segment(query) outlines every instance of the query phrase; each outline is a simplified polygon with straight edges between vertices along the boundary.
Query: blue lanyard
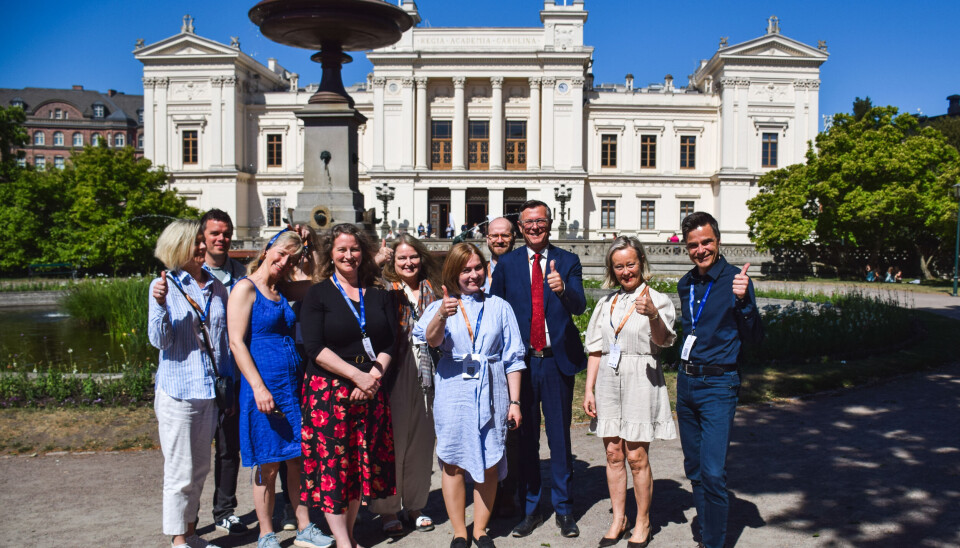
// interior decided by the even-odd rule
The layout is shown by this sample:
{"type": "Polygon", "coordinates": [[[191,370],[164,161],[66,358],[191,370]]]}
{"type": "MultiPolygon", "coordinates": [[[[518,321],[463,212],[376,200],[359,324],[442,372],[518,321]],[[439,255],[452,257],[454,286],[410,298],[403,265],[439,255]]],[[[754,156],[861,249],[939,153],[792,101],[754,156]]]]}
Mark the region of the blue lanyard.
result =
{"type": "Polygon", "coordinates": [[[363,292],[362,288],[358,288],[359,296],[360,310],[358,314],[356,309],[352,302],[334,274],[331,278],[351,309],[360,326],[362,337],[366,338],[367,336],[365,330],[366,321],[365,320],[365,312],[363,292]]]}
{"type": "Polygon", "coordinates": [[[691,283],[690,290],[689,306],[691,318],[691,334],[695,334],[696,327],[713,284],[712,280],[708,285],[697,312],[695,316],[693,311],[695,298],[694,294],[695,284],[691,283]]]}
{"type": "Polygon", "coordinates": [[[471,332],[471,329],[465,307],[461,301],[461,310],[467,327],[468,333],[471,336],[472,350],[475,354],[476,350],[476,341],[479,337],[481,323],[485,306],[485,299],[481,304],[481,309],[480,309],[475,327],[475,331],[471,332]]]}
{"type": "MultiPolygon", "coordinates": [[[[198,306],[194,308],[200,317],[200,322],[205,324],[209,314],[210,306],[213,298],[208,298],[205,304],[204,311],[201,313],[198,306]]],[[[193,300],[187,295],[183,289],[183,287],[175,275],[171,276],[171,281],[177,286],[187,299],[189,301],[193,300]]],[[[202,295],[202,289],[201,292],[202,295]]]]}

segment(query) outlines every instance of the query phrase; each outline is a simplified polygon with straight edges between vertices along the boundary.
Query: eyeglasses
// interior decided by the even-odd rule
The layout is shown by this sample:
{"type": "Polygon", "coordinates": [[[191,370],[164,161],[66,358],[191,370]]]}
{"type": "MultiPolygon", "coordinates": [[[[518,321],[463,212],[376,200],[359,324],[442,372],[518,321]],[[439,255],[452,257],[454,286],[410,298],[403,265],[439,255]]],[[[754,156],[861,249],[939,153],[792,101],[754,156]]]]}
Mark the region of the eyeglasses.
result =
{"type": "Polygon", "coordinates": [[[545,227],[549,224],[549,220],[541,218],[542,219],[534,219],[524,220],[519,223],[525,227],[530,228],[536,226],[541,227],[545,227]]]}
{"type": "Polygon", "coordinates": [[[488,234],[487,237],[488,239],[497,240],[508,240],[513,236],[510,234],[488,234]]]}

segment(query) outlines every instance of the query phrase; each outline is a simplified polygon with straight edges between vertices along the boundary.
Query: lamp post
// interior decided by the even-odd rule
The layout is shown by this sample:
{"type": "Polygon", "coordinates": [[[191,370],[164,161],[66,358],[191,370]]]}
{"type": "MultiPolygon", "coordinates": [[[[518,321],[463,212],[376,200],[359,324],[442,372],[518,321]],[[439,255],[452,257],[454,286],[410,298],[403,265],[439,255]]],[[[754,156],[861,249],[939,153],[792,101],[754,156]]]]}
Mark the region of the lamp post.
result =
{"type": "Polygon", "coordinates": [[[377,188],[376,193],[377,199],[383,203],[383,221],[381,225],[382,236],[386,237],[390,230],[390,225],[387,219],[389,202],[393,200],[395,196],[395,188],[390,186],[386,182],[383,185],[377,188]]]}
{"type": "Polygon", "coordinates": [[[563,238],[567,231],[566,218],[566,203],[572,198],[572,188],[567,187],[565,183],[561,183],[560,187],[554,187],[555,198],[560,204],[560,214],[561,220],[559,226],[558,225],[559,238],[563,238]]]}
{"type": "Polygon", "coordinates": [[[957,240],[955,246],[955,264],[952,296],[957,297],[958,281],[958,267],[960,267],[960,183],[954,185],[955,194],[958,200],[957,240]]]}

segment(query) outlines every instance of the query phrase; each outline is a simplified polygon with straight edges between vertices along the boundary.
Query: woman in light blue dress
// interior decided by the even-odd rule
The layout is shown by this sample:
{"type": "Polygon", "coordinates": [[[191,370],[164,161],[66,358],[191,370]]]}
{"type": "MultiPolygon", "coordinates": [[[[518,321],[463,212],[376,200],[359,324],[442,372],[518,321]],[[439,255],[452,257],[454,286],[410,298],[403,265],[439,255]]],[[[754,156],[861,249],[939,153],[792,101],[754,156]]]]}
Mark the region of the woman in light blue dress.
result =
{"type": "Polygon", "coordinates": [[[414,329],[412,336],[442,350],[443,356],[437,365],[435,380],[434,420],[437,439],[437,453],[442,471],[442,491],[447,512],[454,530],[453,548],[469,546],[465,521],[465,481],[467,473],[474,482],[474,541],[479,548],[494,547],[492,541],[485,531],[496,494],[497,482],[506,476],[505,442],[507,430],[516,428],[522,422],[519,407],[520,371],[525,368],[524,359],[525,349],[513,310],[506,302],[496,296],[485,296],[482,289],[485,281],[486,264],[478,249],[473,244],[461,243],[451,247],[443,268],[443,299],[429,304],[414,329]]]}

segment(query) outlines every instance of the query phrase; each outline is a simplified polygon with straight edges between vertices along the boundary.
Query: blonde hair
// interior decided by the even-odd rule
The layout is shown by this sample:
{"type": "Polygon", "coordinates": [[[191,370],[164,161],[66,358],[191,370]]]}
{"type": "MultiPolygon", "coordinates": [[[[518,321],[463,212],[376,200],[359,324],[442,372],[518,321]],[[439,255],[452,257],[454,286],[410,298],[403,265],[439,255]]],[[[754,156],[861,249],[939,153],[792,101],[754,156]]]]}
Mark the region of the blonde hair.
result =
{"type": "Polygon", "coordinates": [[[290,230],[286,230],[274,236],[275,239],[270,240],[257,257],[247,265],[247,275],[253,274],[258,269],[265,257],[268,250],[273,247],[285,247],[292,244],[296,246],[295,250],[291,252],[291,255],[297,255],[302,251],[303,247],[302,238],[294,231],[290,230]]]}
{"type": "Polygon", "coordinates": [[[200,223],[194,220],[178,219],[168,224],[158,238],[154,253],[155,257],[162,262],[168,270],[179,270],[191,260],[194,254],[194,248],[198,243],[198,236],[200,232],[200,223]]]}
{"type": "Polygon", "coordinates": [[[447,288],[449,294],[460,294],[459,277],[462,270],[471,257],[475,255],[479,257],[483,270],[487,271],[487,261],[477,247],[470,243],[463,242],[453,245],[448,253],[442,269],[442,282],[447,288]]]}
{"type": "Polygon", "coordinates": [[[615,252],[630,248],[634,250],[640,262],[640,271],[641,281],[648,281],[650,277],[650,267],[642,244],[636,237],[619,236],[613,241],[606,254],[605,261],[606,271],[605,286],[611,288],[619,286],[619,282],[613,270],[613,265],[612,256],[615,252]]]}

